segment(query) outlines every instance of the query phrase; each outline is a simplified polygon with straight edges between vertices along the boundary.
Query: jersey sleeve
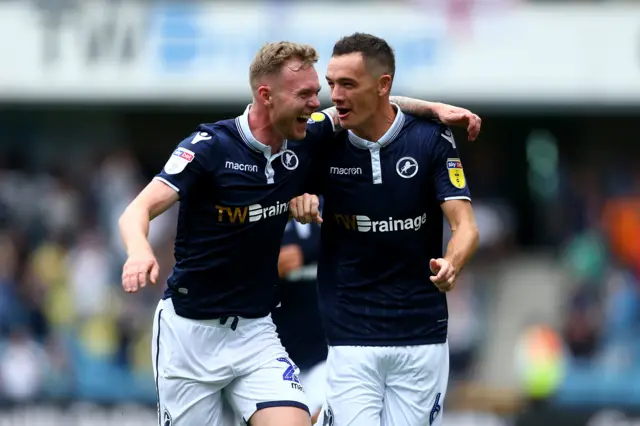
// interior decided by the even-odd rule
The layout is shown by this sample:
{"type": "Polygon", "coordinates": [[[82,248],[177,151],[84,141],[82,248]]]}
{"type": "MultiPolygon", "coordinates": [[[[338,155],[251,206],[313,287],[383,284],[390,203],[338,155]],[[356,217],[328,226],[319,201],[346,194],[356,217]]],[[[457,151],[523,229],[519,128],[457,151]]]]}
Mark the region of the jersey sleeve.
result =
{"type": "Polygon", "coordinates": [[[179,193],[181,198],[185,196],[189,190],[202,176],[210,171],[214,168],[215,158],[212,151],[213,144],[215,137],[211,132],[199,130],[195,132],[181,142],[173,152],[161,171],[153,178],[165,183],[179,193]]]}
{"type": "Polygon", "coordinates": [[[327,166],[327,150],[320,150],[315,153],[308,170],[302,189],[302,193],[306,193],[318,195],[324,194],[326,183],[326,176],[324,172],[327,166]]]}
{"type": "Polygon", "coordinates": [[[295,224],[292,218],[287,224],[284,231],[281,243],[282,247],[283,246],[291,244],[297,244],[299,239],[297,233],[295,229],[295,224]]]}
{"type": "Polygon", "coordinates": [[[311,163],[305,177],[302,187],[301,193],[307,193],[320,195],[324,189],[323,174],[324,166],[326,162],[326,154],[327,150],[321,148],[327,144],[332,143],[335,139],[335,127],[331,116],[323,112],[317,112],[312,114],[308,121],[307,134],[304,143],[312,145],[311,150],[311,163]]]}
{"type": "Polygon", "coordinates": [[[331,116],[324,112],[314,112],[308,120],[307,125],[307,131],[306,142],[310,142],[317,146],[321,145],[324,142],[328,142],[332,141],[335,135],[335,125],[331,116]]]}
{"type": "Polygon", "coordinates": [[[460,157],[453,134],[448,127],[442,125],[434,131],[432,142],[432,163],[436,197],[442,202],[446,201],[459,199],[471,201],[471,197],[460,157]]]}

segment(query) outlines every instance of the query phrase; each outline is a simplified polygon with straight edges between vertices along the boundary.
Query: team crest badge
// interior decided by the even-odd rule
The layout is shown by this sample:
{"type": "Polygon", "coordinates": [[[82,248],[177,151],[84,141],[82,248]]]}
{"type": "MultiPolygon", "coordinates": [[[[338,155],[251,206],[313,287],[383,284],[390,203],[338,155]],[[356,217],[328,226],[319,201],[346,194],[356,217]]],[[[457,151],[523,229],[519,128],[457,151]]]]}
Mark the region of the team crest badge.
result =
{"type": "Polygon", "coordinates": [[[447,161],[447,167],[450,181],[456,188],[461,189],[465,188],[466,184],[466,181],[461,161],[457,158],[448,158],[447,161]]]}
{"type": "Polygon", "coordinates": [[[280,157],[283,165],[286,169],[290,170],[294,170],[297,168],[299,164],[299,160],[297,156],[293,151],[289,150],[285,150],[280,157]]]}
{"type": "Polygon", "coordinates": [[[417,173],[419,168],[418,163],[414,158],[410,157],[402,157],[396,164],[396,171],[400,177],[408,179],[414,177],[417,173]]]}

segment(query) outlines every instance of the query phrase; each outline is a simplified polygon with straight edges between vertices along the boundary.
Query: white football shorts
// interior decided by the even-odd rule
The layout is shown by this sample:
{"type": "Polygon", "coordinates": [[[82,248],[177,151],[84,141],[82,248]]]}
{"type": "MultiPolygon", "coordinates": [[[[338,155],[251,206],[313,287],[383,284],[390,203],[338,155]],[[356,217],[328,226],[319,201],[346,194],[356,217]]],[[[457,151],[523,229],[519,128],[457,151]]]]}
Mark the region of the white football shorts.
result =
{"type": "Polygon", "coordinates": [[[330,347],[327,362],[327,376],[326,399],[317,426],[440,426],[442,421],[442,409],[447,389],[449,370],[449,354],[448,343],[426,345],[394,347],[378,347],[340,346],[330,347]]]}
{"type": "Polygon", "coordinates": [[[325,400],[326,374],[326,361],[323,361],[306,370],[302,370],[299,375],[299,378],[304,388],[308,402],[308,406],[312,415],[318,412],[322,407],[325,400]]]}
{"type": "Polygon", "coordinates": [[[220,320],[193,320],[178,316],[175,312],[171,299],[159,301],[154,317],[152,351],[158,401],[158,411],[161,425],[172,426],[214,425],[219,426],[238,426],[240,421],[247,422],[254,413],[262,408],[289,406],[309,411],[305,394],[298,378],[298,368],[289,358],[278,337],[270,316],[256,319],[238,318],[236,330],[232,329],[233,317],[222,325],[220,320]]]}

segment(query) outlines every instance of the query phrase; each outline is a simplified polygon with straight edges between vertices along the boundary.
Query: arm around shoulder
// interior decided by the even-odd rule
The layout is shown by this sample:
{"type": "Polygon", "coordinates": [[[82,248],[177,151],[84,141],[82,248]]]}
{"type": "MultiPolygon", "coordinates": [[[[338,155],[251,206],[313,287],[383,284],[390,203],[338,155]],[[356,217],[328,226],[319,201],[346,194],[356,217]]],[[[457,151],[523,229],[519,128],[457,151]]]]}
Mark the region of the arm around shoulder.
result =
{"type": "Polygon", "coordinates": [[[471,141],[476,139],[481,129],[482,120],[479,116],[466,109],[446,104],[421,100],[400,96],[391,96],[390,100],[398,105],[401,110],[422,118],[429,119],[436,119],[447,125],[467,128],[468,138],[471,141]]]}

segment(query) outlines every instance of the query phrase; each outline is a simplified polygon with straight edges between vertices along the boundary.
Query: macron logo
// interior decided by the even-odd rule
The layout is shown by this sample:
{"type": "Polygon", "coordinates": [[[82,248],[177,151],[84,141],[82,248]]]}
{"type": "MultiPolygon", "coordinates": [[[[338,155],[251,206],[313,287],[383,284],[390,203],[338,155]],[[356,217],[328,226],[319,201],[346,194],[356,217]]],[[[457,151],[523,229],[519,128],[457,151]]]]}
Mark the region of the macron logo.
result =
{"type": "Polygon", "coordinates": [[[330,168],[330,174],[339,175],[361,175],[362,173],[362,169],[358,167],[353,168],[331,167],[330,168]]]}
{"type": "Polygon", "coordinates": [[[258,170],[258,166],[256,165],[245,164],[237,163],[229,161],[225,161],[225,168],[236,170],[246,171],[251,172],[257,172],[258,170]]]}
{"type": "Polygon", "coordinates": [[[364,215],[353,215],[335,214],[334,217],[337,224],[348,230],[355,230],[359,232],[383,232],[414,231],[419,231],[427,221],[427,215],[423,214],[414,218],[396,219],[390,216],[387,220],[375,221],[364,215]]]}
{"type": "Polygon", "coordinates": [[[212,139],[212,136],[210,135],[206,132],[198,132],[193,138],[191,142],[191,144],[196,144],[201,141],[206,141],[212,139]]]}

